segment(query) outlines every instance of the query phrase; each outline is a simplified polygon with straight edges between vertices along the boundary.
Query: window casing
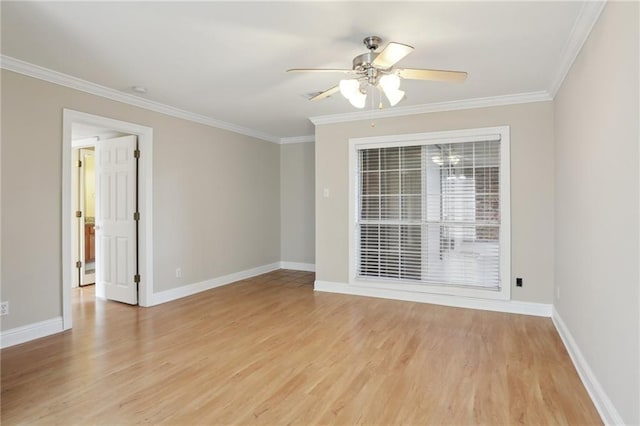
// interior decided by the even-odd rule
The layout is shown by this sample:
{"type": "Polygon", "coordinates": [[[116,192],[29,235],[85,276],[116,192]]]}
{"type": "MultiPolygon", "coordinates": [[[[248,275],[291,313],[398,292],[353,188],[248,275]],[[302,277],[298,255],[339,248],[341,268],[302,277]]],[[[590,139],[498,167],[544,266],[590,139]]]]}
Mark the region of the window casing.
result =
{"type": "Polygon", "coordinates": [[[508,298],[510,281],[508,127],[377,138],[351,139],[351,211],[350,253],[351,284],[385,284],[390,288],[503,299],[508,298]]]}

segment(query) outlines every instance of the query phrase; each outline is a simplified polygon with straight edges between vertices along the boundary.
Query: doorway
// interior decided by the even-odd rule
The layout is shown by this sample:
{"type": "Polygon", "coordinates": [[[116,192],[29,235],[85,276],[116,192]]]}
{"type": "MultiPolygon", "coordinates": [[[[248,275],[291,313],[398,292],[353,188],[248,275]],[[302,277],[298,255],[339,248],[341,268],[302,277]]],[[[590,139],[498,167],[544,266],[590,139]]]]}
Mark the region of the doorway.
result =
{"type": "Polygon", "coordinates": [[[134,279],[137,273],[137,241],[136,232],[137,224],[133,216],[137,208],[137,161],[134,157],[134,152],[137,148],[137,136],[125,134],[114,130],[73,122],[72,127],[73,167],[72,184],[76,191],[71,198],[76,202],[71,208],[75,213],[77,225],[74,244],[76,249],[74,256],[76,272],[72,284],[73,288],[95,285],[94,293],[96,297],[110,299],[137,305],[137,291],[134,279]],[[127,211],[118,224],[126,234],[116,236],[120,243],[113,244],[107,237],[114,237],[113,229],[109,232],[109,225],[114,223],[113,218],[116,203],[119,211],[123,209],[127,211]],[[112,182],[116,177],[109,170],[115,160],[130,162],[123,171],[122,164],[116,166],[119,184],[112,182]],[[114,203],[108,202],[123,190],[127,191],[122,198],[114,203]],[[109,288],[110,294],[104,289],[116,281],[113,277],[121,279],[117,284],[118,289],[109,288]],[[123,147],[123,142],[130,148],[124,152],[114,152],[114,146],[123,147]],[[103,159],[100,163],[95,163],[100,153],[103,159]],[[113,262],[121,263],[116,265],[106,264],[113,262]],[[120,249],[129,252],[123,254],[120,249]],[[100,183],[100,178],[107,181],[100,183]],[[128,239],[124,242],[121,237],[128,239]]]}
{"type": "MultiPolygon", "coordinates": [[[[101,249],[108,248],[109,243],[105,237],[102,243],[96,239],[95,251],[91,253],[87,245],[91,236],[91,228],[95,229],[96,209],[100,209],[100,176],[95,177],[95,202],[92,217],[90,194],[80,187],[83,175],[76,169],[80,161],[100,158],[99,152],[107,147],[121,151],[104,154],[102,158],[122,158],[122,140],[118,144],[117,139],[127,139],[121,135],[130,135],[138,147],[130,153],[136,156],[137,170],[133,169],[137,176],[137,225],[136,229],[138,240],[137,255],[125,265],[127,270],[137,270],[137,301],[140,306],[151,306],[153,292],[152,231],[152,155],[153,141],[151,128],[135,124],[65,109],[63,116],[63,191],[62,195],[63,213],[62,229],[63,233],[63,285],[62,290],[63,312],[63,326],[65,330],[72,327],[71,301],[72,295],[71,288],[75,285],[86,284],[91,277],[90,270],[92,254],[94,262],[99,262],[101,249]],[[86,219],[79,222],[77,208],[81,204],[85,211],[80,213],[86,219]],[[111,140],[109,144],[99,144],[105,140],[111,140]],[[78,261],[85,268],[78,268],[78,261]],[[137,268],[131,269],[134,262],[137,268]],[[96,147],[100,148],[96,153],[96,147]]],[[[121,290],[114,280],[111,290],[117,292],[121,290]]],[[[107,295],[96,292],[98,297],[115,298],[107,295]]],[[[103,168],[108,171],[109,165],[102,161],[103,168]]],[[[102,177],[105,183],[109,177],[108,173],[102,177]]],[[[106,182],[104,187],[115,186],[106,182]]],[[[127,252],[131,253],[131,247],[126,247],[127,252]]],[[[118,236],[121,247],[122,239],[118,236]]],[[[98,164],[96,170],[101,169],[98,164]]]]}
{"type": "MultiPolygon", "coordinates": [[[[78,280],[77,285],[81,287],[91,285],[95,285],[96,270],[95,217],[96,191],[95,180],[95,145],[82,148],[78,148],[78,152],[73,155],[77,155],[78,159],[75,163],[77,168],[77,189],[78,193],[76,207],[76,213],[78,224],[78,234],[77,245],[78,249],[76,265],[78,270],[78,280]]],[[[100,138],[96,134],[95,138],[100,138]]]]}

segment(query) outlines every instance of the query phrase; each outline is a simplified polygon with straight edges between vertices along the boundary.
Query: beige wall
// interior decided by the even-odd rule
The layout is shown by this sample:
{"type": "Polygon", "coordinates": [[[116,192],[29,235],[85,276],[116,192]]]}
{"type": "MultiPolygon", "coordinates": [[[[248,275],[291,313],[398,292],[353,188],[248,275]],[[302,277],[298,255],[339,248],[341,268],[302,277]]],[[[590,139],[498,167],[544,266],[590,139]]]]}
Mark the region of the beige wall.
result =
{"type": "Polygon", "coordinates": [[[512,299],[532,302],[551,303],[553,283],[553,193],[554,189],[553,164],[553,110],[551,101],[528,104],[434,113],[376,120],[373,128],[370,120],[316,126],[316,280],[348,283],[348,142],[349,138],[426,132],[509,125],[511,130],[511,195],[512,299]],[[515,276],[524,278],[524,287],[515,287],[515,276]],[[324,187],[328,189],[330,196],[326,198],[322,196],[324,187]]]}
{"type": "Polygon", "coordinates": [[[154,291],[161,291],[280,261],[280,145],[171,117],[10,72],[2,69],[2,179],[2,299],[11,302],[10,315],[2,319],[2,331],[61,316],[61,248],[62,110],[66,108],[152,127],[154,134],[153,170],[154,224],[154,291]],[[175,278],[175,267],[182,267],[183,279],[175,278]]]}
{"type": "Polygon", "coordinates": [[[638,3],[608,2],[555,99],[556,172],[556,255],[555,280],[561,296],[554,305],[593,372],[626,424],[640,424],[639,281],[639,178],[639,67],[638,3]]]}
{"type": "Polygon", "coordinates": [[[315,207],[314,200],[315,196],[314,171],[314,143],[281,144],[280,156],[281,226],[281,261],[290,262],[315,264],[315,207]]]}

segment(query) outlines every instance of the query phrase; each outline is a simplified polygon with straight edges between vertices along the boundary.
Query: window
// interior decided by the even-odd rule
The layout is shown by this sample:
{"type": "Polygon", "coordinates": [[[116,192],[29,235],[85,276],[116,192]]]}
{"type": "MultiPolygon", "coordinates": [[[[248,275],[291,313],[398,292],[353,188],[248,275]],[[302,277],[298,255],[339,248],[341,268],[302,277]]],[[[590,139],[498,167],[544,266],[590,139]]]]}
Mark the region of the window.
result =
{"type": "Polygon", "coordinates": [[[385,141],[381,143],[368,143],[367,139],[352,142],[355,157],[354,178],[355,207],[354,258],[355,279],[362,281],[415,284],[426,288],[430,286],[468,288],[500,291],[509,260],[508,225],[508,128],[494,128],[463,132],[465,137],[450,138],[462,132],[446,132],[442,134],[411,135],[413,140],[385,141]]]}

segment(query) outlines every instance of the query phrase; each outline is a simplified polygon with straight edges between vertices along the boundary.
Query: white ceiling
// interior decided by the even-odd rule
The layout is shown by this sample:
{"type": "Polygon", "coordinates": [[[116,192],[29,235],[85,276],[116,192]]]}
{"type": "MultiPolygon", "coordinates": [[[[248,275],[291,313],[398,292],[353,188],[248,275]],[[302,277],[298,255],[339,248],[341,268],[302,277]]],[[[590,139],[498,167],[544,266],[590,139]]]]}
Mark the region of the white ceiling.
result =
{"type": "Polygon", "coordinates": [[[381,35],[384,44],[391,40],[414,45],[415,51],[397,65],[404,67],[464,70],[470,74],[463,84],[404,80],[402,84],[408,98],[399,105],[406,107],[441,102],[536,92],[552,92],[571,34],[584,2],[307,2],[2,2],[1,54],[137,96],[130,88],[137,85],[147,87],[146,99],[281,138],[314,134],[309,117],[354,112],[354,108],[338,94],[320,102],[309,102],[304,95],[326,89],[336,84],[342,75],[326,74],[286,74],[285,69],[300,67],[350,68],[353,57],[366,51],[361,39],[368,35],[381,35]]]}

